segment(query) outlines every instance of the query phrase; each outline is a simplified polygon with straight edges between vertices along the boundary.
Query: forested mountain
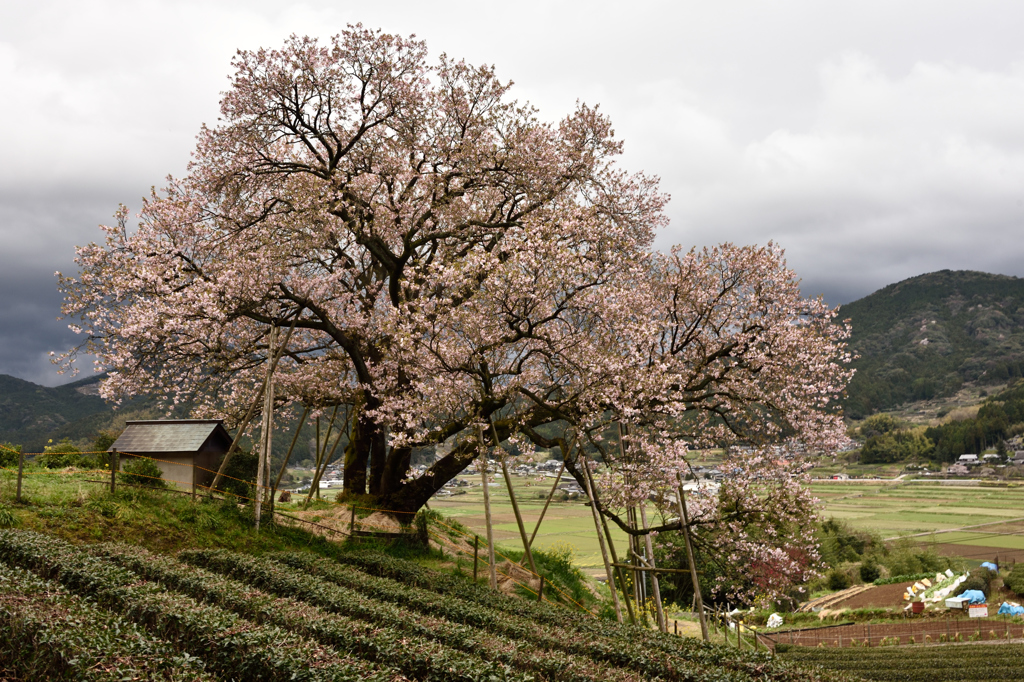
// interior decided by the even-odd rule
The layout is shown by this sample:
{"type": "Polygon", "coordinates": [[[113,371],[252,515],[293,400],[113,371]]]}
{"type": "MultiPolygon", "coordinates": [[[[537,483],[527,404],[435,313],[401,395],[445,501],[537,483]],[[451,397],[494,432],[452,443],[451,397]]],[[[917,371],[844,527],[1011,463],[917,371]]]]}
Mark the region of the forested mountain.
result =
{"type": "Polygon", "coordinates": [[[965,382],[996,383],[1024,375],[1024,279],[978,272],[944,270],[908,279],[888,286],[866,297],[841,307],[840,318],[850,318],[853,328],[850,346],[860,357],[853,363],[858,372],[850,384],[845,405],[847,416],[857,418],[907,402],[955,393],[965,382]]]}
{"type": "Polygon", "coordinates": [[[98,395],[99,376],[92,377],[53,388],[43,386],[8,375],[0,375],[0,440],[23,445],[26,452],[39,452],[49,439],[71,438],[75,440],[90,438],[111,419],[113,411],[98,395]]]}

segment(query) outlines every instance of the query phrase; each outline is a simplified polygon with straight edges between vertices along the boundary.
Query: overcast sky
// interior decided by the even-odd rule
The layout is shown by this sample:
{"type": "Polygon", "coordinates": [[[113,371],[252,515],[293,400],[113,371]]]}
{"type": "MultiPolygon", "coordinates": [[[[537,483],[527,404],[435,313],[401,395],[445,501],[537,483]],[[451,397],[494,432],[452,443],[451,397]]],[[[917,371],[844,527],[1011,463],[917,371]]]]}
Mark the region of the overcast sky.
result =
{"type": "Polygon", "coordinates": [[[182,174],[201,122],[214,122],[235,49],[280,46],[289,33],[326,37],[355,22],[425,39],[431,52],[496,65],[501,77],[515,81],[514,95],[539,107],[543,119],[556,120],[573,109],[577,100],[600,104],[626,143],[623,166],[661,176],[671,221],[658,246],[777,242],[785,248],[807,295],[823,294],[832,305],[849,302],[900,279],[948,267],[1024,276],[1024,43],[1022,2],[777,1],[573,2],[241,2],[137,0],[126,2],[0,0],[0,372],[49,385],[62,382],[45,357],[76,342],[56,318],[59,306],[53,271],[73,272],[73,247],[100,237],[95,225],[108,221],[119,201],[138,209],[140,197],[169,174],[182,174]]]}

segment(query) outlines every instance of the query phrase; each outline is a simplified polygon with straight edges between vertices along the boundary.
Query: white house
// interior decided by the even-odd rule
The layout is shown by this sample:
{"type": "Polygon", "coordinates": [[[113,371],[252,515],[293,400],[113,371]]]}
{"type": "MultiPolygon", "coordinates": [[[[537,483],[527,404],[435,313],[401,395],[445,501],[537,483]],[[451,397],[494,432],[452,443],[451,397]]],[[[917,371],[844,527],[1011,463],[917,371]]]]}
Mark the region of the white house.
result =
{"type": "Polygon", "coordinates": [[[958,462],[962,464],[969,464],[978,462],[978,454],[964,454],[959,456],[958,462]]]}

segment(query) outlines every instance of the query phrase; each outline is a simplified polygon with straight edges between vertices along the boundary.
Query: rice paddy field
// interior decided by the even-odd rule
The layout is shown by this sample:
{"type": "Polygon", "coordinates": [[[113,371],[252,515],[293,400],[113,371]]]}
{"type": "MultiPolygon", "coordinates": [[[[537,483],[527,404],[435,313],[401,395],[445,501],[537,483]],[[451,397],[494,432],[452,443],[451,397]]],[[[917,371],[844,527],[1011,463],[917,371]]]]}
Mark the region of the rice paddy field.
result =
{"type": "Polygon", "coordinates": [[[936,482],[826,482],[813,484],[812,489],[823,504],[824,513],[846,521],[854,527],[876,532],[884,539],[908,535],[923,543],[934,543],[941,554],[979,560],[991,559],[998,555],[1006,559],[1024,560],[1024,487],[988,485],[949,485],[936,482]]]}

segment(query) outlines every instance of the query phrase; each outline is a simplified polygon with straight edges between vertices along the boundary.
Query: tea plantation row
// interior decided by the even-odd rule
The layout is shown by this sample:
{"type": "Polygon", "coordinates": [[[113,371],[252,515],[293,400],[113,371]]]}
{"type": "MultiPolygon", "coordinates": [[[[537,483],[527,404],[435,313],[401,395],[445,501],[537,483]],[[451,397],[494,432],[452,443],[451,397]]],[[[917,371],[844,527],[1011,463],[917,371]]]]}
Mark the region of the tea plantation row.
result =
{"type": "Polygon", "coordinates": [[[9,530],[0,532],[0,676],[12,679],[305,680],[448,680],[571,681],[578,682],[652,680],[712,682],[843,680],[848,676],[831,672],[813,673],[798,665],[750,652],[744,653],[602,620],[562,608],[532,603],[382,555],[342,554],[339,563],[302,554],[259,557],[223,551],[185,551],[175,559],[128,545],[75,546],[58,539],[30,532],[9,530]]]}
{"type": "Polygon", "coordinates": [[[820,666],[824,669],[849,673],[869,680],[911,682],[950,682],[963,680],[992,681],[1018,681],[1024,678],[1024,644],[991,644],[979,645],[913,646],[848,649],[778,646],[778,657],[810,666],[820,666]]]}

